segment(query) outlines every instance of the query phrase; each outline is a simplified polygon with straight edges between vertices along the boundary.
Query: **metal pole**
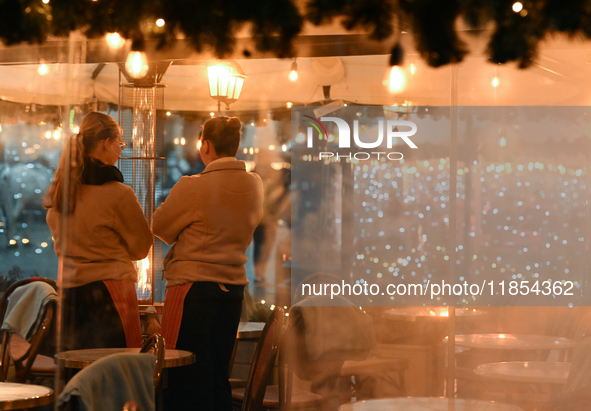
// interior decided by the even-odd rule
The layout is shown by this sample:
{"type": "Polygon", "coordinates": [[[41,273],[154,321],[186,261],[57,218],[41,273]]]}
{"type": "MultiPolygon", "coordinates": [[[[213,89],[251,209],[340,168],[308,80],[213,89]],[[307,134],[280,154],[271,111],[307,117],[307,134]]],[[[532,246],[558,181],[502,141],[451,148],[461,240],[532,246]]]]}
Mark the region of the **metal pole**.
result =
{"type": "MultiPolygon", "coordinates": [[[[449,203],[450,209],[449,224],[450,270],[449,274],[452,285],[456,283],[456,242],[457,200],[456,196],[457,190],[457,99],[457,79],[458,69],[456,65],[452,63],[451,68],[451,79],[450,132],[450,180],[449,203]]],[[[452,294],[448,303],[448,363],[447,398],[455,398],[455,322],[455,304],[454,297],[452,294]]]]}

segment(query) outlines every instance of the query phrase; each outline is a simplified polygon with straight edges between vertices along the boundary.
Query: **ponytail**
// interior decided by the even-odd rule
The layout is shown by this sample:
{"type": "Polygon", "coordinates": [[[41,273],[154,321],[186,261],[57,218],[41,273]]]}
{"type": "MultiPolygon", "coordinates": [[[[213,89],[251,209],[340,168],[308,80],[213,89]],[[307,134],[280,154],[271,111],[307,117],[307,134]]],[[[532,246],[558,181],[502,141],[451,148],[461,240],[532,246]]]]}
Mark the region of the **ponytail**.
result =
{"type": "Polygon", "coordinates": [[[84,163],[85,149],[83,141],[83,137],[79,134],[74,134],[69,137],[65,145],[61,156],[59,165],[51,185],[47,193],[44,204],[45,208],[54,208],[59,212],[68,215],[74,212],[77,194],[82,183],[82,173],[84,169],[84,163]]]}

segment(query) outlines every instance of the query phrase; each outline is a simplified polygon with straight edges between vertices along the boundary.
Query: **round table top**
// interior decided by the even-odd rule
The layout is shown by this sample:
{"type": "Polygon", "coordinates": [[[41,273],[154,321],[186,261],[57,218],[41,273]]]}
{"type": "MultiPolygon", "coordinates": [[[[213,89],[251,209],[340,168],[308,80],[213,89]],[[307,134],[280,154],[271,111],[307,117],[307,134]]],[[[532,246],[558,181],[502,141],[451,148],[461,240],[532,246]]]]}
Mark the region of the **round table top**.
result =
{"type": "Polygon", "coordinates": [[[504,334],[469,334],[465,335],[456,335],[455,339],[455,343],[460,346],[466,347],[486,349],[523,350],[541,350],[564,349],[569,349],[575,347],[578,343],[574,340],[565,338],[548,336],[534,335],[504,334]]]}
{"type": "MultiPolygon", "coordinates": [[[[65,351],[55,355],[55,364],[69,368],[81,369],[96,361],[109,355],[123,353],[139,353],[140,348],[100,348],[96,349],[88,349],[65,351]]],[[[182,350],[166,349],[163,367],[170,368],[193,364],[196,360],[195,355],[191,352],[182,350]]]]}
{"type": "Polygon", "coordinates": [[[263,328],[264,330],[265,322],[240,322],[239,325],[237,335],[237,339],[258,339],[262,333],[263,328]]]}
{"type": "Polygon", "coordinates": [[[527,362],[517,361],[512,362],[502,362],[483,364],[478,366],[474,369],[474,373],[488,378],[510,382],[533,383],[562,384],[566,383],[571,365],[571,363],[561,362],[537,362],[531,361],[527,362]]]}
{"type": "Polygon", "coordinates": [[[431,398],[395,398],[375,399],[345,404],[340,407],[338,411],[522,411],[522,409],[516,406],[501,403],[475,400],[465,399],[431,398]]]}
{"type": "MultiPolygon", "coordinates": [[[[449,307],[401,307],[385,310],[383,313],[383,317],[387,319],[396,320],[414,321],[423,320],[429,320],[433,321],[438,320],[446,320],[449,316],[449,307]]],[[[456,308],[455,313],[457,317],[466,317],[485,314],[486,312],[482,310],[462,308],[456,308]]]]}
{"type": "Polygon", "coordinates": [[[49,404],[53,402],[54,398],[53,390],[46,387],[37,385],[0,382],[0,410],[13,410],[37,407],[49,404]]]}

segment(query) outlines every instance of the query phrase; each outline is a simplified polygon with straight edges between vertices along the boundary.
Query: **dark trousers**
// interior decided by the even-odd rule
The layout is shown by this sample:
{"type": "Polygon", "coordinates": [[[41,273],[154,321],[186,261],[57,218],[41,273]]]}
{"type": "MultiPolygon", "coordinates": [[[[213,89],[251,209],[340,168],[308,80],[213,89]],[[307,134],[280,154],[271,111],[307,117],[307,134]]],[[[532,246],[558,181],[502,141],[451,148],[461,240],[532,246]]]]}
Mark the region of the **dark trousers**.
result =
{"type": "Polygon", "coordinates": [[[61,350],[69,350],[95,348],[126,348],[125,332],[118,311],[106,286],[102,280],[78,287],[63,289],[62,312],[63,316],[61,350]]]}
{"type": "Polygon", "coordinates": [[[229,366],[241,313],[244,286],[224,285],[228,291],[223,291],[217,283],[209,282],[195,282],[185,297],[182,320],[177,342],[176,349],[191,351],[196,354],[197,361],[193,365],[168,369],[168,388],[164,390],[164,398],[165,410],[231,411],[232,407],[231,387],[228,378],[229,366]]]}

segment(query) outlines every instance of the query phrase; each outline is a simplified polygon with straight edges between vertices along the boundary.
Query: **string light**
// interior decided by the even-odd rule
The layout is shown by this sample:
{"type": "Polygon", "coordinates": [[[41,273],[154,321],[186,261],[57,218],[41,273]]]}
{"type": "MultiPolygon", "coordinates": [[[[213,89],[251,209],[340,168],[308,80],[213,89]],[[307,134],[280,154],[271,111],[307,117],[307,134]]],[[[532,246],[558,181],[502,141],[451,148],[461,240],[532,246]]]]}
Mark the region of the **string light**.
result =
{"type": "Polygon", "coordinates": [[[491,82],[492,86],[496,88],[497,87],[499,86],[500,82],[498,77],[494,77],[491,82]]]}
{"type": "Polygon", "coordinates": [[[143,78],[147,74],[148,68],[148,63],[147,56],[145,52],[145,45],[143,39],[137,39],[133,41],[131,50],[128,55],[125,67],[127,71],[132,78],[138,79],[143,78]]]}
{"type": "Polygon", "coordinates": [[[125,44],[125,39],[124,39],[116,32],[112,32],[114,33],[108,33],[106,36],[106,41],[109,48],[113,50],[117,50],[124,46],[125,44]]]}
{"type": "Polygon", "coordinates": [[[397,66],[393,66],[387,70],[386,77],[383,82],[383,83],[387,88],[390,93],[397,93],[401,91],[405,88],[406,82],[406,77],[404,73],[401,68],[397,66]]]}
{"type": "Polygon", "coordinates": [[[515,13],[519,13],[523,8],[523,4],[520,2],[516,2],[512,5],[512,9],[515,13]]]}
{"type": "Polygon", "coordinates": [[[39,75],[43,76],[49,73],[49,69],[46,63],[41,63],[38,67],[37,71],[39,75]]]}
{"type": "Polygon", "coordinates": [[[297,63],[295,58],[291,65],[291,70],[288,76],[289,80],[293,82],[297,81],[299,76],[298,77],[297,67],[297,63]]]}
{"type": "Polygon", "coordinates": [[[403,71],[400,67],[403,61],[403,50],[401,45],[398,42],[392,49],[389,63],[390,67],[386,71],[385,77],[382,83],[391,94],[400,92],[406,87],[406,77],[403,71]]]}
{"type": "Polygon", "coordinates": [[[163,27],[165,24],[165,20],[161,18],[156,20],[156,25],[159,27],[163,27]]]}

